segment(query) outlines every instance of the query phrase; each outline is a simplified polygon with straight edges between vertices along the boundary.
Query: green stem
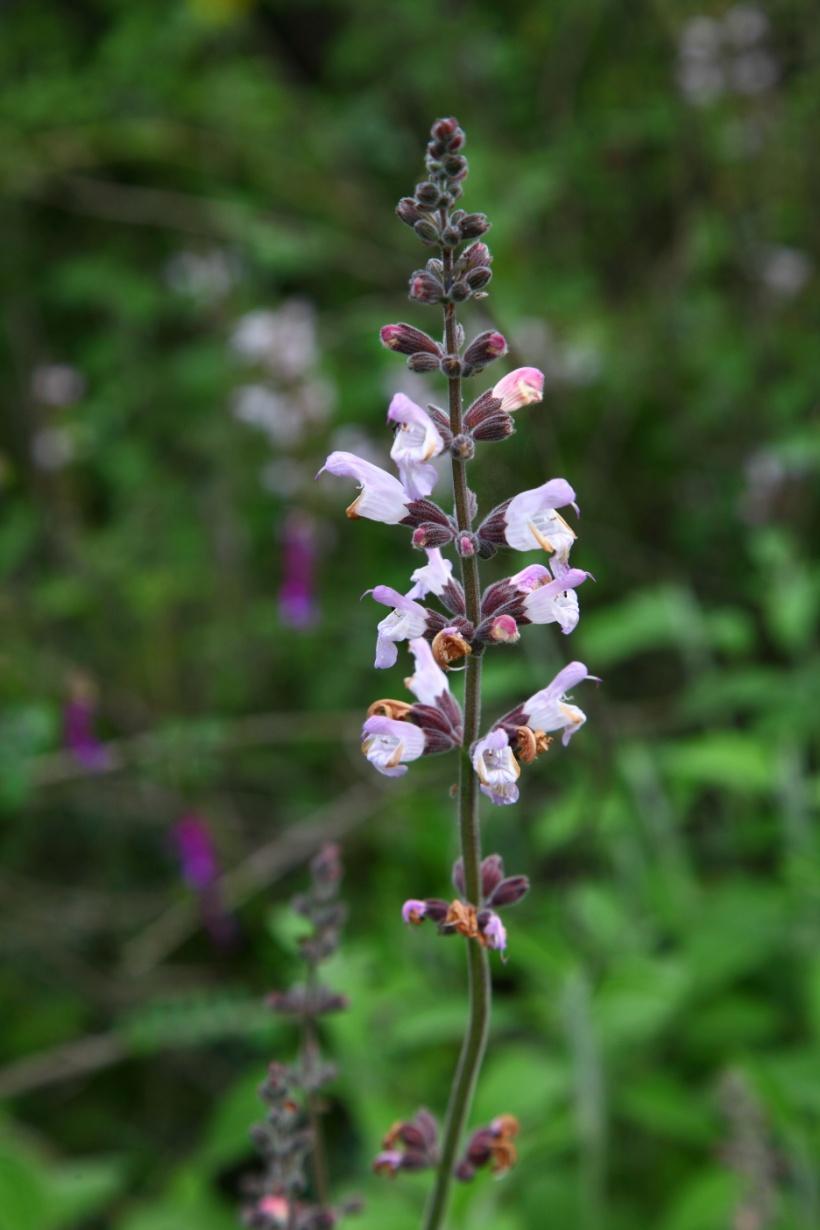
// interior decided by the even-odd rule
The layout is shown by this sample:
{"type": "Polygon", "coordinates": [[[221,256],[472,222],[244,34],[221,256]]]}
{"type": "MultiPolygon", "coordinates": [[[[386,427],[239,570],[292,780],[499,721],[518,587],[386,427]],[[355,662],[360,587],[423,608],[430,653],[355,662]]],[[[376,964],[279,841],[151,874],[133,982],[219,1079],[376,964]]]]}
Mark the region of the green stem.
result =
{"type": "MultiPolygon", "coordinates": [[[[473,940],[467,940],[469,1019],[450,1094],[435,1182],[425,1214],[422,1230],[439,1230],[445,1216],[458,1148],[464,1131],[487,1042],[491,1001],[491,981],[487,951],[473,940]]],[[[469,754],[470,745],[478,738],[481,706],[481,654],[474,654],[466,659],[464,702],[464,730],[459,769],[458,812],[461,853],[463,861],[466,895],[469,902],[479,906],[481,898],[481,839],[479,823],[479,793],[469,754]]],[[[467,618],[477,626],[480,616],[480,580],[477,556],[460,557],[467,618]]],[[[454,456],[452,463],[456,517],[460,530],[470,531],[471,523],[465,461],[454,456]]],[[[462,395],[460,374],[449,378],[450,427],[455,437],[462,431],[462,395]]],[[[448,354],[457,354],[455,307],[449,302],[445,308],[445,337],[448,354]]],[[[452,253],[447,249],[442,253],[448,285],[452,278],[452,253]]]]}

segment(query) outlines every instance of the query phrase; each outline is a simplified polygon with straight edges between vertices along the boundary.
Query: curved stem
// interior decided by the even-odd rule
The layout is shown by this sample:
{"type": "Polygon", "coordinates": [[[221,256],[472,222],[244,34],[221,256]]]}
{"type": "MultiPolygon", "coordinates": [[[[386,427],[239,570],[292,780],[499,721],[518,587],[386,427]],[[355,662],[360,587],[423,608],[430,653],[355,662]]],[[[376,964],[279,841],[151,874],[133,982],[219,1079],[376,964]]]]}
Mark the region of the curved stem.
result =
{"type": "MultiPolygon", "coordinates": [[[[467,940],[469,992],[469,1019],[451,1089],[434,1187],[425,1214],[422,1230],[439,1230],[445,1215],[457,1152],[471,1104],[487,1042],[491,1002],[491,981],[487,951],[473,940],[467,940]]],[[[460,842],[467,900],[478,906],[481,899],[481,845],[479,821],[479,793],[469,754],[472,743],[478,738],[481,706],[481,654],[468,656],[465,669],[464,730],[459,769],[458,808],[460,842]]],[[[480,580],[477,556],[460,557],[467,618],[477,626],[480,614],[480,580]]],[[[459,528],[469,532],[472,522],[464,459],[453,457],[452,465],[456,516],[459,528]]],[[[450,427],[455,437],[462,431],[462,395],[460,374],[449,378],[450,427]]],[[[445,305],[445,337],[448,354],[457,354],[455,304],[445,305]]],[[[452,280],[452,253],[446,249],[442,254],[447,284],[452,280]]]]}

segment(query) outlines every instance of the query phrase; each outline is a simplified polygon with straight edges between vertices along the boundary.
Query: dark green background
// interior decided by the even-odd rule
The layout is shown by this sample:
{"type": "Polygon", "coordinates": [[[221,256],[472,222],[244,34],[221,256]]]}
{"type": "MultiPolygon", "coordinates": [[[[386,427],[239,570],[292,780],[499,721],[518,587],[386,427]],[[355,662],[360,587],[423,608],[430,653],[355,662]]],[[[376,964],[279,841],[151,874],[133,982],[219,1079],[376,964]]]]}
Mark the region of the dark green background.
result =
{"type": "MultiPolygon", "coordinates": [[[[520,1167],[500,1185],[483,1177],[458,1195],[453,1227],[604,1230],[807,1230],[820,1224],[820,868],[818,864],[818,424],[820,27],[811,0],[781,0],[757,49],[773,82],[696,101],[680,89],[686,23],[705,11],[722,23],[724,4],[553,0],[549,3],[278,3],[273,0],[27,0],[0,8],[0,221],[3,249],[0,571],[2,1018],[0,1205],[1,1230],[222,1230],[235,1224],[239,1176],[253,1164],[246,1137],[265,1060],[290,1054],[294,1038],[255,1006],[296,970],[287,898],[302,883],[300,839],[343,827],[351,927],[329,975],[353,1005],[326,1033],[342,1067],[328,1120],[337,1190],[365,1194],[367,1230],[414,1230],[427,1182],[420,1176],[390,1184],[367,1173],[383,1130],[423,1102],[441,1113],[464,1016],[461,949],[398,921],[404,896],[446,893],[454,843],[448,763],[433,759],[386,786],[357,755],[358,721],[376,695],[400,694],[405,663],[378,679],[371,669],[376,609],[358,595],[378,582],[404,587],[415,557],[402,530],[343,520],[350,484],[305,482],[291,497],[321,524],[320,624],[305,634],[281,626],[277,529],[287,500],[258,481],[272,454],[266,436],[230,414],[232,389],[254,378],[227,345],[243,312],[306,299],[317,311],[321,376],[335,388],[334,414],[284,459],[312,474],[345,424],[387,452],[384,413],[403,366],[378,346],[378,325],[396,319],[434,326],[404,295],[421,250],[392,207],[417,179],[429,121],[453,111],[467,128],[472,170],[464,203],[493,217],[492,297],[467,315],[470,329],[498,325],[549,377],[543,406],[520,412],[516,437],[481,454],[475,482],[484,506],[559,473],[575,485],[583,513],[574,561],[597,577],[581,591],[582,623],[569,641],[542,627],[487,661],[488,714],[519,700],[573,656],[605,681],[576,695],[590,716],[583,733],[524,773],[519,807],[485,810],[486,846],[534,879],[534,893],[510,916],[510,964],[498,969],[495,1026],[474,1122],[506,1110],[522,1119],[520,1167]],[[220,957],[198,928],[169,843],[169,826],[189,807],[210,818],[224,866],[256,869],[237,896],[242,946],[220,957]],[[117,772],[83,777],[59,754],[61,709],[74,671],[97,684],[101,734],[123,743],[117,772]],[[178,253],[218,254],[236,274],[226,294],[198,297],[168,285],[178,253]],[[84,378],[85,395],[66,409],[47,409],[32,393],[32,372],[51,362],[70,363],[84,378]],[[45,471],[33,461],[44,429],[73,451],[65,467],[45,471]],[[66,1079],[64,1048],[90,1070],[66,1079]]],[[[739,52],[724,45],[717,67],[734,82],[739,52]]],[[[488,578],[527,561],[505,556],[486,568],[488,578]]]]}

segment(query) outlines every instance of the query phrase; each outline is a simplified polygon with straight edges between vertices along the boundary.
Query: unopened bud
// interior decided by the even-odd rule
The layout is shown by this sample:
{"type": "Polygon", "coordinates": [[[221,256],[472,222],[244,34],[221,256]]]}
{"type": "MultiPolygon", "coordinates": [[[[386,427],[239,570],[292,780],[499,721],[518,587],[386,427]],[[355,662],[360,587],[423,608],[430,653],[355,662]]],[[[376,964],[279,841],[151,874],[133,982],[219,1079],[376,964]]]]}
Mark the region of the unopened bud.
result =
{"type": "Polygon", "coordinates": [[[409,284],[409,297],[419,302],[434,304],[442,300],[444,293],[443,287],[437,278],[425,270],[417,270],[411,276],[409,284]]]}
{"type": "Polygon", "coordinates": [[[492,262],[492,255],[487,245],[482,242],[476,242],[469,246],[461,255],[459,259],[459,268],[464,272],[483,266],[489,266],[492,262]]]}
{"type": "Polygon", "coordinates": [[[504,866],[502,857],[495,853],[483,858],[481,865],[481,881],[483,897],[487,898],[504,878],[504,866]]]}
{"type": "Polygon", "coordinates": [[[467,213],[461,219],[459,223],[463,238],[477,238],[484,234],[488,231],[490,224],[486,216],[482,213],[467,213]]]}
{"type": "Polygon", "coordinates": [[[431,221],[429,217],[422,217],[415,223],[413,228],[418,238],[423,242],[430,245],[438,244],[439,240],[439,231],[436,225],[431,221]]]}
{"type": "Polygon", "coordinates": [[[470,289],[467,283],[462,280],[454,282],[450,290],[450,297],[453,302],[462,302],[469,298],[470,293],[470,289]]]}
{"type": "Polygon", "coordinates": [[[444,246],[452,248],[457,246],[461,241],[461,232],[459,228],[451,225],[447,227],[442,231],[440,236],[441,242],[444,246]]]}
{"type": "Polygon", "coordinates": [[[462,178],[466,175],[468,168],[467,160],[464,156],[456,153],[450,155],[444,159],[443,167],[446,174],[450,179],[457,179],[462,178]]]}
{"type": "Polygon", "coordinates": [[[470,645],[461,634],[451,628],[445,628],[436,634],[432,643],[432,651],[435,660],[440,667],[447,669],[452,662],[458,661],[472,652],[470,645]]]}
{"type": "Polygon", "coordinates": [[[461,361],[457,354],[447,354],[442,357],[440,361],[440,371],[448,378],[453,378],[461,375],[461,361]]]}
{"type": "Polygon", "coordinates": [[[466,281],[471,290],[480,290],[486,286],[490,281],[492,277],[492,270],[487,266],[480,266],[467,272],[465,276],[466,281]]]}
{"type": "Polygon", "coordinates": [[[429,258],[426,264],[427,271],[440,280],[444,277],[444,266],[442,261],[438,258],[429,258]]]}
{"type": "Polygon", "coordinates": [[[456,548],[460,556],[464,558],[469,558],[475,555],[477,551],[477,540],[473,533],[465,531],[459,534],[456,540],[456,548]]]}
{"type": "Polygon", "coordinates": [[[488,905],[497,908],[508,906],[516,903],[524,897],[529,890],[530,884],[526,876],[520,875],[505,878],[496,887],[488,899],[488,905]]]}
{"type": "Polygon", "coordinates": [[[515,425],[511,415],[498,413],[487,417],[476,427],[471,431],[475,440],[485,442],[497,442],[507,438],[515,432],[515,425]]]}
{"type": "Polygon", "coordinates": [[[434,898],[429,898],[424,901],[425,909],[425,916],[434,922],[438,924],[442,923],[447,916],[450,908],[450,904],[442,899],[434,898]]]}
{"type": "Polygon", "coordinates": [[[441,351],[440,345],[432,338],[422,330],[403,322],[384,325],[380,331],[380,340],[385,347],[399,353],[410,355],[423,351],[432,355],[438,356],[441,351]]]}
{"type": "Polygon", "coordinates": [[[472,437],[466,434],[458,434],[452,441],[450,448],[451,454],[461,460],[469,461],[475,456],[475,447],[472,437]]]}
{"type": "Polygon", "coordinates": [[[422,215],[414,198],[410,197],[404,197],[399,200],[395,210],[398,217],[406,224],[412,227],[419,219],[422,215]]]}
{"type": "Polygon", "coordinates": [[[430,549],[446,545],[453,540],[453,530],[448,526],[433,522],[423,522],[414,530],[411,540],[412,546],[417,549],[430,549]]]}
{"type": "Polygon", "coordinates": [[[520,634],[516,620],[510,614],[501,614],[492,621],[489,632],[490,639],[500,643],[514,643],[520,639],[520,634]]]}
{"type": "Polygon", "coordinates": [[[438,204],[440,193],[436,185],[429,181],[424,181],[416,185],[415,194],[416,201],[418,205],[428,209],[434,208],[438,204]]]}
{"type": "Polygon", "coordinates": [[[458,120],[451,116],[438,119],[434,123],[431,129],[431,134],[433,139],[446,142],[459,130],[459,125],[458,120]]]}
{"type": "Polygon", "coordinates": [[[496,330],[484,332],[476,336],[469,345],[464,355],[464,362],[471,370],[476,371],[504,355],[507,350],[506,339],[496,330]]]}
{"type": "Polygon", "coordinates": [[[412,371],[421,373],[433,371],[439,369],[439,361],[437,357],[428,353],[422,352],[418,352],[408,356],[407,361],[407,367],[412,371]]]}

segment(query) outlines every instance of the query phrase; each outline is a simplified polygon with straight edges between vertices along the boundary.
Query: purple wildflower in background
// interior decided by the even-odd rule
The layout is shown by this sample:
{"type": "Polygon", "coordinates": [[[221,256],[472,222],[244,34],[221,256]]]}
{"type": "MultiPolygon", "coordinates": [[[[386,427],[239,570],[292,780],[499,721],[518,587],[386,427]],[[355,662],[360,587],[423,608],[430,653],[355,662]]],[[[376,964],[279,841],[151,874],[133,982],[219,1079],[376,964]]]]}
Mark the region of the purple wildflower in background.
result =
{"type": "Polygon", "coordinates": [[[96,709],[96,698],[93,688],[87,681],[78,678],[73,681],[71,687],[71,695],[63,708],[63,739],[65,747],[79,764],[91,772],[97,772],[105,770],[111,762],[109,751],[95,733],[94,726],[94,717],[96,709]]]}
{"type": "Polygon", "coordinates": [[[310,627],[316,623],[318,616],[315,593],[316,541],[316,531],[314,521],[303,512],[295,511],[287,516],[282,527],[281,540],[282,578],[278,596],[279,612],[282,623],[292,628],[302,630],[310,627]]]}
{"type": "Polygon", "coordinates": [[[207,821],[196,813],[188,813],[178,820],[172,831],[183,879],[197,897],[204,926],[217,947],[229,947],[236,938],[236,922],[225,909],[219,885],[220,869],[211,832],[207,821]]]}

